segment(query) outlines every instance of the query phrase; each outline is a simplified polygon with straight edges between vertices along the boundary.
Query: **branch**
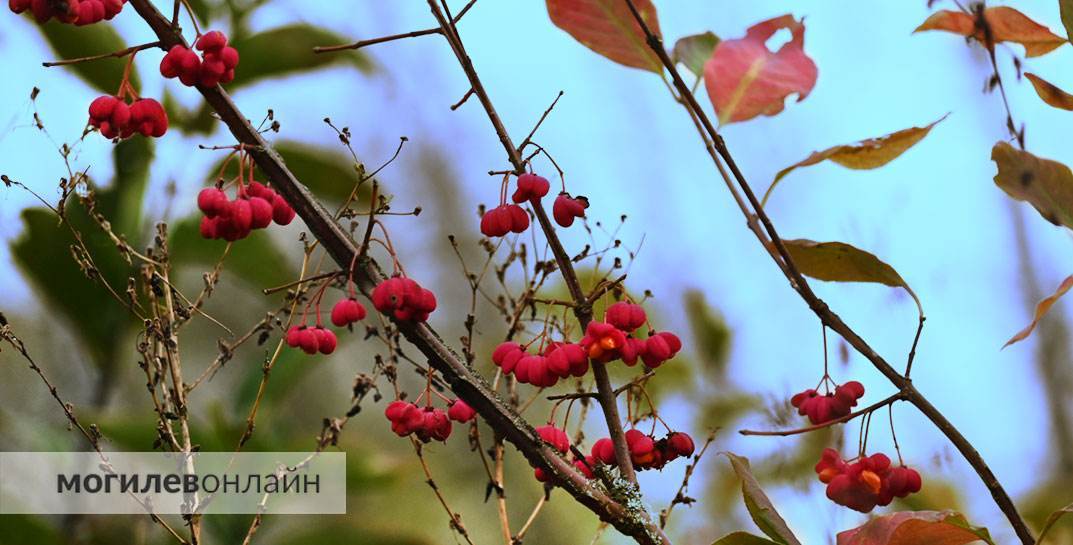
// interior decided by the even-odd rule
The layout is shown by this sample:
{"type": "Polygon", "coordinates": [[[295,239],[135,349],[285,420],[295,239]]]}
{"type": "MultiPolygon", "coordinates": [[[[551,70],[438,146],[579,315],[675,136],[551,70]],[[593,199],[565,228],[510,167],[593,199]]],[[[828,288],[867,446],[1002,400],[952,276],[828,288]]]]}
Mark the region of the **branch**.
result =
{"type": "MultiPolygon", "coordinates": [[[[672,77],[673,86],[677,90],[683,105],[701,126],[714,149],[733,175],[734,180],[745,196],[777,252],[773,257],[799,295],[826,326],[838,333],[904,394],[906,399],[920,410],[952,443],[978,474],[999,508],[1006,516],[1024,545],[1033,545],[1035,540],[1011,499],[987,464],[973,446],[941,412],[916,389],[910,379],[901,375],[812,291],[807,281],[797,269],[770,219],[766,214],[734,160],[722,137],[717,131],[665,51],[661,38],[652,32],[632,1],[624,0],[645,35],[648,44],[672,77]]],[[[743,209],[747,219],[751,222],[752,214],[743,209]]],[[[759,230],[754,231],[763,243],[763,237],[759,230]]]]}
{"type": "MultiPolygon", "coordinates": [[[[399,330],[428,360],[429,364],[442,374],[454,393],[477,411],[490,427],[517,447],[530,463],[547,470],[564,490],[591,511],[643,545],[656,545],[668,542],[661,533],[652,531],[645,521],[595,487],[555,451],[541,440],[527,423],[504,404],[493,392],[485,380],[474,372],[426,323],[395,322],[399,330]]],[[[248,152],[279,193],[292,207],[339,267],[347,270],[358,251],[356,244],[286,166],[283,161],[245,117],[221,87],[199,87],[198,90],[238,141],[246,146],[248,152]]],[[[131,0],[130,4],[149,25],[160,40],[162,49],[186,43],[167,18],[158,11],[149,0],[131,0]]],[[[363,293],[368,294],[373,287],[385,278],[378,264],[370,258],[364,256],[355,263],[354,280],[363,293]]]]}
{"type": "MultiPolygon", "coordinates": [[[[444,14],[436,0],[427,0],[430,7],[469,81],[473,93],[482,105],[498,136],[516,175],[524,174],[526,170],[520,151],[513,143],[478,75],[454,26],[444,14]]],[[[593,361],[592,366],[597,388],[597,398],[601,406],[615,450],[617,464],[624,478],[636,486],[636,476],[625,438],[615,396],[605,364],[593,361]]],[[[556,231],[539,200],[531,200],[532,208],[555,258],[571,297],[575,302],[574,313],[583,331],[592,319],[592,307],[584,293],[570,259],[557,235],[556,231]]]]}

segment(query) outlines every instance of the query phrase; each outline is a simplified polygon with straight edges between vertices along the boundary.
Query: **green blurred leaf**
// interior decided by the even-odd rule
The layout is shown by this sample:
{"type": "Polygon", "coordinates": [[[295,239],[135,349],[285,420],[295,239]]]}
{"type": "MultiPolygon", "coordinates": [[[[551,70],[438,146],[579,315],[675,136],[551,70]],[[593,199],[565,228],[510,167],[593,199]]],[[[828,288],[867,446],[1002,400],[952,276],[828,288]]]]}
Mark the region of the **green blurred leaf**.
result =
{"type": "Polygon", "coordinates": [[[346,39],[334,33],[310,25],[296,24],[256,33],[234,41],[231,45],[239,51],[241,59],[233,81],[226,86],[230,91],[268,78],[280,76],[295,72],[303,72],[333,64],[347,63],[363,72],[371,71],[372,65],[367,56],[356,51],[326,54],[317,54],[312,51],[315,46],[345,43],[346,39]]]}
{"type": "MultiPolygon", "coordinates": [[[[18,266],[49,303],[74,325],[72,329],[89,350],[94,363],[101,369],[112,368],[117,351],[117,339],[135,321],[126,308],[116,300],[98,283],[87,278],[72,259],[70,247],[76,242],[67,227],[60,225],[56,215],[44,208],[26,209],[22,215],[26,228],[22,236],[12,244],[12,252],[18,266]]],[[[116,178],[110,188],[96,192],[97,211],[112,223],[113,231],[128,238],[137,233],[141,220],[141,205],[148,180],[148,168],[152,155],[152,144],[143,138],[137,137],[122,142],[115,146],[116,178]]],[[[90,218],[78,200],[74,198],[67,201],[66,216],[71,225],[80,232],[100,274],[117,292],[121,293],[134,269],[124,261],[111,241],[90,218]]]]}
{"type": "MultiPolygon", "coordinates": [[[[263,230],[252,232],[248,237],[232,244],[224,263],[223,270],[232,273],[241,281],[256,289],[262,289],[287,282],[297,276],[287,258],[276,246],[269,235],[263,230]]],[[[220,240],[208,240],[201,237],[199,228],[201,216],[191,216],[173,225],[170,230],[170,246],[172,262],[179,266],[197,265],[210,268],[215,265],[223,253],[227,243],[220,240]]]]}
{"type": "Polygon", "coordinates": [[[702,292],[695,290],[690,290],[684,295],[686,312],[693,334],[695,350],[702,363],[707,369],[718,373],[719,378],[724,378],[729,352],[730,331],[721,315],[707,303],[702,292]]]}
{"type": "MultiPolygon", "coordinates": [[[[284,396],[295,391],[315,367],[317,358],[307,355],[299,350],[284,348],[273,366],[263,399],[261,404],[272,408],[284,396]]],[[[248,411],[256,397],[263,376],[263,364],[266,358],[270,357],[278,339],[274,338],[262,347],[258,347],[257,357],[247,357],[243,363],[232,362],[233,365],[242,365],[243,376],[234,399],[234,406],[239,412],[248,411]]]]}
{"type": "Polygon", "coordinates": [[[774,542],[765,538],[742,532],[734,532],[716,541],[711,545],[779,545],[774,542]]]}
{"type": "MultiPolygon", "coordinates": [[[[99,24],[84,26],[76,26],[51,22],[41,25],[35,25],[43,34],[47,42],[61,59],[71,59],[123,50],[128,46],[111,24],[99,24]]],[[[99,91],[108,94],[115,94],[119,87],[127,60],[126,58],[107,58],[99,60],[74,64],[66,67],[99,91]]],[[[135,89],[140,88],[136,70],[131,71],[130,80],[135,89]]]]}
{"type": "Polygon", "coordinates": [[[0,528],[3,528],[3,538],[5,542],[15,544],[36,544],[40,545],[54,543],[60,543],[67,540],[61,539],[57,530],[47,523],[45,517],[29,515],[16,515],[6,514],[0,516],[0,528]]]}
{"type": "Polygon", "coordinates": [[[748,459],[728,452],[726,454],[742,483],[742,493],[745,504],[750,515],[761,531],[778,543],[784,545],[800,545],[800,543],[790,530],[783,519],[778,513],[752,474],[748,459]]]}
{"type": "Polygon", "coordinates": [[[356,520],[352,517],[339,516],[335,517],[322,517],[318,518],[322,523],[315,525],[308,525],[279,538],[274,542],[278,545],[305,545],[323,543],[346,543],[366,545],[431,545],[423,537],[399,535],[403,532],[413,531],[415,527],[409,524],[402,524],[389,530],[377,530],[371,529],[366,526],[358,526],[360,519],[356,520]]]}
{"type": "Polygon", "coordinates": [[[168,117],[170,126],[188,134],[210,134],[216,126],[217,119],[213,116],[213,110],[204,102],[197,110],[187,110],[178,102],[170,91],[165,88],[162,103],[168,117]]]}
{"type": "MultiPolygon", "coordinates": [[[[323,199],[337,203],[341,203],[350,195],[359,179],[358,173],[351,157],[343,152],[286,140],[273,143],[273,148],[282,156],[290,171],[317,196],[323,199]]],[[[359,192],[357,200],[367,202],[371,185],[366,183],[359,192]]],[[[222,160],[212,166],[207,176],[210,179],[215,178],[223,165],[222,160]]],[[[225,177],[237,175],[237,163],[232,161],[229,172],[225,173],[225,177]]]]}
{"type": "Polygon", "coordinates": [[[1051,529],[1061,518],[1070,513],[1073,513],[1073,504],[1070,504],[1056,511],[1049,516],[1045,522],[1043,527],[1039,535],[1038,544],[1041,545],[1051,529]]]}
{"type": "Polygon", "coordinates": [[[677,40],[673,48],[672,55],[674,62],[683,64],[694,74],[699,78],[703,78],[704,65],[712,56],[714,50],[720,41],[719,37],[709,31],[704,33],[684,37],[677,40]]]}

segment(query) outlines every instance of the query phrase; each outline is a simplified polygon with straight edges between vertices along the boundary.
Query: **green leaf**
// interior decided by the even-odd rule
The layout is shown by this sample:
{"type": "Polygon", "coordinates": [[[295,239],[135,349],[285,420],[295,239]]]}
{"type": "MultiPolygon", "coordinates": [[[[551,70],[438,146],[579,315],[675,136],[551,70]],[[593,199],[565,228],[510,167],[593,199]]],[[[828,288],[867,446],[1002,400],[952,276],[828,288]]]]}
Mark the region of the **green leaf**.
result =
{"type": "Polygon", "coordinates": [[[998,171],[994,179],[995,183],[1011,197],[1032,204],[1045,219],[1053,224],[1073,228],[1073,174],[1069,167],[1059,162],[1038,157],[1026,151],[1016,149],[1006,142],[999,142],[993,147],[991,158],[996,163],[998,171]]]}
{"type": "MultiPolygon", "coordinates": [[[[115,363],[118,339],[134,321],[125,306],[114,298],[97,282],[87,278],[72,259],[70,248],[75,242],[68,228],[60,224],[54,213],[44,208],[31,208],[21,214],[26,228],[24,234],[12,244],[12,253],[18,266],[50,304],[73,325],[72,329],[86,346],[94,363],[101,369],[108,369],[115,363]]],[[[141,208],[148,177],[148,168],[152,155],[152,145],[147,139],[136,137],[115,145],[116,178],[110,188],[96,192],[97,211],[112,223],[113,231],[128,238],[137,234],[141,221],[141,208]]],[[[111,241],[92,220],[77,199],[67,201],[66,216],[71,225],[80,232],[100,275],[121,295],[134,268],[124,261],[111,241]]]]}
{"type": "Polygon", "coordinates": [[[1070,513],[1073,513],[1073,504],[1070,504],[1049,515],[1042,528],[1037,541],[1037,545],[1043,545],[1044,538],[1046,537],[1053,526],[1064,516],[1070,513]]]}
{"type": "Polygon", "coordinates": [[[842,242],[817,242],[805,239],[783,240],[783,242],[795,265],[802,274],[819,280],[841,282],[861,282],[876,283],[905,289],[917,304],[919,312],[923,315],[922,305],[916,295],[897,271],[874,255],[842,242]]]}
{"type": "Polygon", "coordinates": [[[253,34],[248,37],[234,41],[231,45],[239,51],[241,59],[233,81],[226,86],[230,91],[272,77],[276,77],[295,72],[303,72],[333,64],[346,63],[366,73],[372,70],[372,64],[367,56],[357,51],[349,51],[327,54],[317,54],[312,51],[315,46],[343,43],[347,40],[336,34],[310,25],[296,24],[253,34]]]}
{"type": "Polygon", "coordinates": [[[730,331],[721,315],[706,302],[703,292],[691,290],[685,294],[685,307],[696,349],[697,355],[706,367],[717,372],[719,377],[723,378],[728,360],[730,340],[730,331]]]}
{"type": "Polygon", "coordinates": [[[809,157],[779,171],[761,201],[761,205],[765,204],[774,189],[782,178],[797,168],[816,164],[829,160],[849,169],[862,170],[879,168],[894,160],[929,134],[930,130],[937,124],[945,119],[946,115],[926,126],[905,129],[876,138],[867,139],[851,144],[834,146],[818,152],[813,152],[809,157]]]}
{"type": "Polygon", "coordinates": [[[735,532],[722,537],[711,545],[779,545],[768,539],[743,532],[735,532]]]}
{"type": "Polygon", "coordinates": [[[994,545],[988,531],[984,528],[971,526],[961,514],[951,511],[908,511],[874,518],[860,527],[841,532],[837,536],[837,545],[916,545],[923,544],[946,545],[965,545],[981,541],[994,545]]]}
{"type": "MultiPolygon", "coordinates": [[[[262,230],[252,232],[249,236],[242,240],[232,244],[224,263],[223,271],[233,274],[241,281],[258,290],[284,283],[297,277],[297,273],[293,269],[285,255],[278,249],[267,232],[262,230]]],[[[227,243],[220,240],[208,240],[201,237],[199,228],[201,216],[191,216],[173,225],[170,230],[170,249],[172,262],[179,266],[188,266],[195,265],[209,268],[215,265],[223,253],[227,243]]]]}
{"type": "Polygon", "coordinates": [[[1067,32],[1067,39],[1073,35],[1073,0],[1059,0],[1061,20],[1067,32]]]}
{"type": "MultiPolygon", "coordinates": [[[[274,142],[273,148],[281,155],[291,172],[318,197],[336,203],[341,203],[350,195],[359,178],[357,168],[350,156],[342,152],[286,140],[274,142]]],[[[359,191],[358,199],[367,202],[371,185],[367,184],[359,191]]],[[[220,172],[223,161],[214,164],[206,178],[212,179],[220,172]]],[[[226,177],[237,175],[237,164],[233,160],[226,177]]]]}
{"type": "Polygon", "coordinates": [[[734,470],[742,482],[742,493],[745,504],[752,518],[760,529],[764,533],[777,543],[783,545],[800,545],[799,541],[793,534],[761,488],[751,471],[748,459],[728,452],[724,454],[729,458],[734,470]]]}
{"type": "Polygon", "coordinates": [[[681,63],[699,78],[703,78],[704,65],[711,56],[714,50],[720,41],[719,37],[709,31],[702,34],[691,35],[678,39],[672,50],[672,60],[676,63],[681,63]]]}
{"type": "MultiPolygon", "coordinates": [[[[61,59],[71,59],[123,50],[128,46],[111,24],[101,24],[78,26],[50,22],[42,25],[36,25],[41,31],[47,42],[61,59]]],[[[115,94],[119,87],[127,60],[126,58],[107,58],[89,62],[77,63],[63,68],[69,69],[101,93],[115,94]]],[[[138,80],[136,70],[132,70],[130,77],[130,84],[138,90],[138,80]]]]}

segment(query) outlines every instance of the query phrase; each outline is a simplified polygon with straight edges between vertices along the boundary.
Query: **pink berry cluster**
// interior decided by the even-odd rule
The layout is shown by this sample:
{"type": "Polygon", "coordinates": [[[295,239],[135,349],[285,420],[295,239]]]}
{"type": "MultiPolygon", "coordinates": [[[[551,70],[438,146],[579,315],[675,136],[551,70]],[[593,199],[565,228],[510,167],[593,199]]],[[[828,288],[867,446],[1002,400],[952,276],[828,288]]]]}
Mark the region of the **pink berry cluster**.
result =
{"type": "Polygon", "coordinates": [[[673,358],[682,347],[680,339],[671,332],[650,332],[646,339],[640,339],[631,335],[647,321],[644,309],[638,305],[627,302],[618,302],[609,307],[605,315],[605,321],[592,321],[587,325],[585,334],[579,343],[591,360],[604,363],[620,358],[627,366],[634,366],[639,358],[646,367],[654,369],[673,358]]]}
{"type": "Polygon", "coordinates": [[[313,327],[295,325],[288,330],[284,340],[291,348],[298,348],[311,355],[319,353],[326,355],[333,353],[337,346],[338,342],[336,335],[330,330],[319,325],[313,327]]]}
{"type": "Polygon", "coordinates": [[[430,290],[423,288],[415,281],[404,276],[397,276],[387,279],[378,284],[374,289],[371,297],[374,307],[382,313],[393,316],[397,320],[420,322],[426,321],[430,314],[437,308],[437,301],[434,293],[430,290]]]}
{"type": "Polygon", "coordinates": [[[160,72],[166,79],[178,78],[183,85],[210,87],[231,82],[235,75],[235,69],[239,62],[239,54],[236,49],[228,45],[228,38],[221,31],[212,31],[198,37],[195,43],[195,48],[203,53],[199,56],[194,50],[180,44],[172,47],[163,58],[160,65],[160,72]]]}
{"type": "Polygon", "coordinates": [[[126,0],[9,0],[9,9],[17,14],[29,10],[38,23],[44,23],[54,18],[63,23],[83,26],[114,18],[123,8],[126,0]]]}
{"type": "Polygon", "coordinates": [[[827,485],[826,493],[828,498],[836,503],[863,513],[868,513],[876,507],[889,505],[895,497],[901,498],[920,491],[923,481],[917,471],[903,465],[894,468],[889,457],[881,453],[860,457],[854,462],[844,461],[836,450],[828,448],[823,451],[819,462],[814,466],[819,480],[827,485]]]}
{"type": "MultiPolygon", "coordinates": [[[[667,463],[679,458],[692,456],[695,450],[695,445],[692,437],[683,432],[670,432],[664,437],[657,440],[654,436],[645,434],[637,429],[630,429],[624,433],[632,464],[639,470],[645,470],[652,469],[661,470],[667,463]]],[[[616,461],[613,441],[609,438],[603,438],[596,441],[591,450],[591,458],[608,465],[614,465],[616,461]]]]}
{"type": "Polygon", "coordinates": [[[553,205],[553,217],[560,226],[567,228],[573,224],[576,218],[585,218],[585,211],[589,205],[588,199],[582,196],[574,197],[564,191],[558,195],[553,205]]]}
{"type": "Polygon", "coordinates": [[[340,300],[333,306],[330,316],[331,322],[337,327],[346,327],[363,319],[367,316],[367,312],[364,306],[352,296],[340,300]]]}
{"type": "Polygon", "coordinates": [[[812,424],[817,425],[844,417],[850,414],[853,407],[857,405],[858,401],[864,395],[865,390],[862,384],[856,381],[850,381],[840,385],[836,385],[833,392],[829,391],[821,396],[815,389],[809,389],[794,395],[791,399],[792,406],[798,409],[800,415],[807,416],[812,424]]]}
{"type": "Polygon", "coordinates": [[[427,443],[432,440],[446,441],[452,432],[452,420],[462,423],[469,422],[475,418],[476,412],[464,402],[460,400],[451,401],[447,411],[427,405],[423,407],[403,400],[397,400],[388,404],[384,414],[390,422],[392,431],[400,437],[405,437],[413,434],[420,440],[427,443]]]}
{"type": "Polygon", "coordinates": [[[530,224],[529,214],[519,204],[529,201],[537,202],[549,192],[550,184],[546,178],[530,173],[526,173],[518,177],[516,189],[511,198],[514,204],[509,204],[504,201],[497,207],[487,211],[481,218],[480,228],[482,233],[488,237],[500,237],[505,236],[509,233],[521,233],[527,230],[530,224]]]}
{"type": "Polygon", "coordinates": [[[559,380],[572,376],[579,377],[585,375],[589,369],[589,361],[584,350],[578,344],[551,342],[540,354],[530,354],[517,342],[503,342],[495,349],[492,356],[493,363],[507,375],[514,375],[519,383],[543,387],[553,387],[559,380]]]}
{"type": "MultiPolygon", "coordinates": [[[[565,455],[569,451],[570,445],[570,441],[566,431],[551,424],[535,428],[537,433],[543,441],[547,443],[554,449],[561,454],[565,455]]],[[[537,480],[541,482],[545,482],[549,479],[547,473],[541,468],[538,467],[534,469],[534,475],[537,480]]],[[[584,464],[578,459],[575,464],[588,478],[592,479],[592,474],[584,464]]]]}
{"type": "Polygon", "coordinates": [[[198,195],[197,204],[204,216],[201,221],[200,228],[201,236],[207,239],[221,239],[230,242],[246,238],[253,230],[267,228],[273,221],[280,225],[287,225],[295,218],[295,212],[286,201],[272,189],[258,182],[253,182],[244,185],[240,182],[234,200],[230,199],[222,189],[215,187],[204,188],[198,195]]]}
{"type": "Polygon", "coordinates": [[[139,98],[129,104],[123,99],[116,96],[104,95],[95,99],[89,106],[89,124],[98,129],[103,136],[109,139],[125,139],[137,133],[147,137],[159,137],[164,135],[168,128],[168,120],[165,110],[158,101],[150,98],[139,98]]]}

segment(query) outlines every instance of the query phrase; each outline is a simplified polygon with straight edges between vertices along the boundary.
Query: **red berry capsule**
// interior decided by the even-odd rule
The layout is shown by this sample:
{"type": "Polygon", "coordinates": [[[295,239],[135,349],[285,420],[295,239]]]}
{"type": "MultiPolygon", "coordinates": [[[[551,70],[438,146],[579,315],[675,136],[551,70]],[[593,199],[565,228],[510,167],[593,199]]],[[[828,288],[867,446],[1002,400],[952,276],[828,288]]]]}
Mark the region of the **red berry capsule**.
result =
{"type": "Polygon", "coordinates": [[[547,195],[550,189],[550,183],[543,177],[531,173],[527,173],[518,177],[517,188],[511,199],[516,203],[520,203],[534,199],[539,199],[547,195]]]}
{"type": "Polygon", "coordinates": [[[333,331],[318,326],[312,330],[317,337],[317,348],[320,353],[327,355],[333,353],[337,345],[337,339],[333,331]]]}
{"type": "Polygon", "coordinates": [[[302,328],[295,325],[288,329],[285,338],[286,343],[291,347],[295,348],[299,347],[301,339],[301,334],[302,328]]]}
{"type": "Polygon", "coordinates": [[[301,330],[298,335],[298,343],[302,350],[308,354],[312,355],[317,353],[319,349],[319,336],[315,333],[313,329],[306,328],[301,330]]]}
{"type": "Polygon", "coordinates": [[[521,233],[528,229],[530,222],[530,218],[523,208],[514,204],[505,206],[510,217],[510,231],[517,233],[521,233]]]}
{"type": "Polygon", "coordinates": [[[260,197],[253,197],[248,200],[251,212],[251,228],[256,229],[261,229],[270,225],[272,221],[273,211],[272,205],[266,200],[260,197]]]}
{"type": "Polygon", "coordinates": [[[288,225],[294,218],[296,214],[292,207],[287,202],[283,197],[277,194],[272,201],[273,214],[272,215],[273,221],[280,225],[288,225]]]}
{"type": "Polygon", "coordinates": [[[214,217],[228,211],[229,207],[229,199],[223,191],[215,187],[209,187],[201,190],[198,195],[197,199],[197,203],[199,210],[209,217],[214,217]]]}
{"type": "Polygon", "coordinates": [[[695,445],[693,440],[688,434],[680,432],[673,432],[667,436],[667,446],[676,456],[685,457],[692,456],[695,450],[695,445]]]}
{"type": "Polygon", "coordinates": [[[160,103],[153,99],[147,99],[143,98],[136,101],[130,106],[130,123],[133,130],[147,137],[159,137],[164,135],[168,128],[168,121],[166,113],[160,103]]]}
{"type": "Polygon", "coordinates": [[[643,325],[647,318],[644,309],[639,305],[623,301],[612,304],[605,313],[605,321],[625,332],[630,333],[643,325]]]}
{"type": "Polygon", "coordinates": [[[199,37],[196,42],[196,48],[201,51],[210,52],[219,50],[227,46],[228,41],[226,35],[219,31],[210,31],[199,37]]]}
{"type": "Polygon", "coordinates": [[[212,217],[205,216],[201,218],[199,228],[200,234],[203,238],[211,240],[217,238],[217,219],[212,217]]]}
{"type": "Polygon", "coordinates": [[[558,224],[563,227],[570,227],[576,218],[585,218],[585,210],[588,206],[588,200],[583,197],[572,198],[568,193],[561,193],[556,199],[553,205],[553,217],[558,224]]]}
{"type": "Polygon", "coordinates": [[[595,442],[591,450],[591,453],[594,458],[602,463],[609,465],[616,465],[616,459],[613,441],[609,438],[601,438],[595,442]]]}
{"type": "Polygon", "coordinates": [[[459,399],[452,402],[447,412],[450,419],[461,423],[469,422],[474,419],[476,415],[476,411],[463,401],[459,399]]]}

